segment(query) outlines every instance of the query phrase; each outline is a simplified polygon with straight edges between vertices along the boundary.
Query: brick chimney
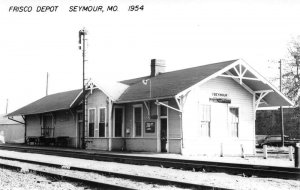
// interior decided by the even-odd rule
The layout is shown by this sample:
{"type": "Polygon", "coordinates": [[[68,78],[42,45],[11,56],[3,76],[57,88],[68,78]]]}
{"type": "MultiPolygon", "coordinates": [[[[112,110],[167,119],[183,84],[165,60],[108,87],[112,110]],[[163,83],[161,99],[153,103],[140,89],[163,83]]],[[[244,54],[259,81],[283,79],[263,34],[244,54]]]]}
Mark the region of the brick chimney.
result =
{"type": "Polygon", "coordinates": [[[150,77],[152,77],[156,76],[161,73],[164,73],[165,71],[166,65],[164,60],[156,59],[152,59],[151,62],[151,73],[150,77]]]}

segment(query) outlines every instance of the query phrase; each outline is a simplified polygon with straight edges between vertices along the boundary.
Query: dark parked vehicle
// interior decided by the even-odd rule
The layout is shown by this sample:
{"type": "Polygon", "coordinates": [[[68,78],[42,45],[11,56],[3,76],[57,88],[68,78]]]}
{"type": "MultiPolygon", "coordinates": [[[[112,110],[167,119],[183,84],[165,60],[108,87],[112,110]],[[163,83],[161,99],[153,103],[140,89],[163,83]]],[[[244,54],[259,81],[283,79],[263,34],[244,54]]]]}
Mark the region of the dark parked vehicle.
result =
{"type": "MultiPolygon", "coordinates": [[[[262,140],[258,143],[258,147],[262,147],[263,145],[274,146],[281,146],[282,144],[281,139],[281,135],[269,135],[267,136],[266,136],[264,140],[262,140]]],[[[295,146],[295,144],[300,142],[300,139],[290,139],[290,137],[285,135],[284,138],[284,145],[287,146],[295,146]]]]}

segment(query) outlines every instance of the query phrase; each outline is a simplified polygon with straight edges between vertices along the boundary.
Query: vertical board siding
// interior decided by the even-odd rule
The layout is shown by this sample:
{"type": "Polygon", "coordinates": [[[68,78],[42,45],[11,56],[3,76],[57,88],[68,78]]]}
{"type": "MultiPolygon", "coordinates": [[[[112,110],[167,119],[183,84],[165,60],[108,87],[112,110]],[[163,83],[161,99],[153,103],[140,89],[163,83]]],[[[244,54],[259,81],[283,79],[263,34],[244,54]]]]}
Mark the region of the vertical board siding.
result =
{"type": "Polygon", "coordinates": [[[54,117],[55,117],[54,122],[54,135],[55,137],[59,136],[63,136],[76,137],[76,127],[75,129],[76,124],[76,120],[75,115],[73,116],[68,109],[64,111],[61,111],[55,112],[54,117]]]}
{"type": "Polygon", "coordinates": [[[27,115],[26,118],[27,132],[27,136],[41,136],[41,126],[40,115],[38,114],[36,115],[27,115]]]}
{"type": "Polygon", "coordinates": [[[62,111],[54,112],[53,117],[54,115],[54,137],[63,136],[67,136],[70,138],[69,141],[69,146],[75,147],[76,145],[76,117],[71,114],[70,110],[66,110],[62,111]]]}
{"type": "Polygon", "coordinates": [[[183,125],[184,127],[183,131],[184,137],[184,152],[188,154],[220,154],[222,143],[223,145],[223,151],[225,155],[239,155],[241,152],[241,144],[243,145],[246,154],[253,154],[254,144],[254,123],[253,125],[254,118],[253,95],[232,79],[219,77],[207,82],[191,91],[188,95],[184,107],[183,125]],[[211,137],[201,137],[199,133],[200,131],[200,120],[198,116],[200,112],[198,109],[198,104],[211,105],[211,137]],[[230,106],[239,108],[239,137],[237,138],[231,137],[229,132],[228,117],[228,110],[230,106]],[[219,103],[213,103],[208,100],[212,97],[212,93],[223,93],[228,95],[231,100],[231,104],[219,103]]]}

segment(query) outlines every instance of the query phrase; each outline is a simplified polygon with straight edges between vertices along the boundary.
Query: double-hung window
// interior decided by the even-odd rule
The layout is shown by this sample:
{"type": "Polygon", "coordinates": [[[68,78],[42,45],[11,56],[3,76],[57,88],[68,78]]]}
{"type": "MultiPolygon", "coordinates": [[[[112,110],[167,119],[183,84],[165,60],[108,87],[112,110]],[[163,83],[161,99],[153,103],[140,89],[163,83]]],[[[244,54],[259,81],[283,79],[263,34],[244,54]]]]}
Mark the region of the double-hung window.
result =
{"type": "Polygon", "coordinates": [[[229,110],[229,124],[230,136],[233,137],[238,137],[239,129],[239,108],[235,107],[230,107],[229,110]]]}
{"type": "Polygon", "coordinates": [[[95,121],[95,110],[97,109],[89,109],[89,126],[88,133],[88,137],[94,137],[95,121]]]}
{"type": "Polygon", "coordinates": [[[106,109],[104,108],[100,108],[99,111],[99,137],[105,137],[105,133],[106,119],[106,109]]]}
{"type": "Polygon", "coordinates": [[[210,137],[211,133],[210,129],[211,125],[211,106],[209,105],[199,105],[200,113],[200,135],[204,137],[210,137]]]}
{"type": "Polygon", "coordinates": [[[142,109],[142,105],[134,105],[133,108],[133,119],[134,133],[135,137],[141,137],[142,135],[142,117],[143,113],[142,109]]]}

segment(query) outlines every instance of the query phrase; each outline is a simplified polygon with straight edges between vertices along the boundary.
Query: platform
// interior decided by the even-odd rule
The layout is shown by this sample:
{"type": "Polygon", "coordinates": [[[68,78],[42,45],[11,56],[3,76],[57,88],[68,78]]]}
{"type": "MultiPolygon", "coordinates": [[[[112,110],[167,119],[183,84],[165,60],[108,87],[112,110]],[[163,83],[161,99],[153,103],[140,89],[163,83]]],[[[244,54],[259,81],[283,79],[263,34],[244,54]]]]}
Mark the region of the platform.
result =
{"type": "Polygon", "coordinates": [[[0,144],[0,150],[2,146],[12,146],[26,148],[35,149],[52,150],[56,150],[75,153],[73,152],[92,154],[103,154],[122,155],[126,155],[146,157],[166,158],[177,159],[182,159],[202,161],[209,161],[229,163],[249,164],[262,165],[272,166],[289,167],[294,167],[294,162],[289,160],[288,154],[282,153],[274,154],[269,154],[268,159],[264,159],[262,153],[258,153],[254,156],[247,156],[243,158],[236,156],[225,156],[221,157],[216,155],[216,156],[191,155],[189,156],[176,154],[164,153],[139,152],[117,151],[110,151],[94,150],[80,149],[60,147],[47,146],[38,146],[19,144],[0,144]]]}

